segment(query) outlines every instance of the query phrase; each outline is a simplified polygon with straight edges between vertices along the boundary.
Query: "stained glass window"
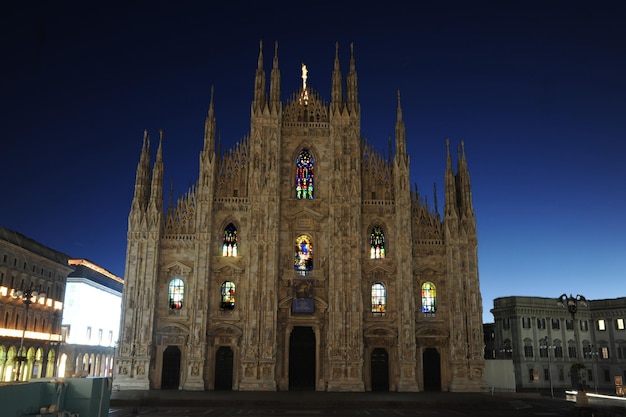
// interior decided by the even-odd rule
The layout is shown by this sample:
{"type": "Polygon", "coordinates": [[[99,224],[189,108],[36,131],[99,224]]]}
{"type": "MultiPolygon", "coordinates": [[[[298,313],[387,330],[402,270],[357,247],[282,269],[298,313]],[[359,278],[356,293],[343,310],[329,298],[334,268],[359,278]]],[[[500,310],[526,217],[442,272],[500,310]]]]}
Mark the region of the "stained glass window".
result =
{"type": "Polygon", "coordinates": [[[435,285],[431,282],[425,282],[422,286],[422,312],[427,313],[436,313],[436,289],[435,285]]]}
{"type": "Polygon", "coordinates": [[[307,271],[313,269],[313,250],[310,238],[306,235],[301,235],[297,237],[295,244],[295,259],[294,264],[295,270],[302,271],[307,271]]]}
{"type": "Polygon", "coordinates": [[[238,252],[237,243],[237,230],[233,223],[229,223],[226,227],[224,231],[223,244],[222,252],[223,256],[233,256],[233,257],[237,256],[237,250],[238,252]]]}
{"type": "Polygon", "coordinates": [[[230,281],[224,281],[221,286],[221,309],[228,309],[233,310],[235,307],[235,284],[230,281]]]}
{"type": "Polygon", "coordinates": [[[386,310],[386,290],[385,285],[379,282],[375,282],[377,283],[372,284],[371,291],[371,304],[373,313],[384,313],[386,310]]]}
{"type": "Polygon", "coordinates": [[[296,159],[296,198],[300,200],[303,199],[313,199],[314,193],[314,160],[308,149],[302,149],[297,158],[296,159]]]}
{"type": "Polygon", "coordinates": [[[182,280],[178,278],[174,278],[176,279],[171,280],[169,284],[168,297],[169,295],[169,305],[170,309],[174,309],[176,310],[181,309],[183,305],[184,289],[184,284],[182,280]]]}
{"type": "Polygon", "coordinates": [[[379,226],[375,226],[372,230],[370,238],[370,255],[371,259],[378,259],[385,258],[384,235],[382,228],[379,226]]]}

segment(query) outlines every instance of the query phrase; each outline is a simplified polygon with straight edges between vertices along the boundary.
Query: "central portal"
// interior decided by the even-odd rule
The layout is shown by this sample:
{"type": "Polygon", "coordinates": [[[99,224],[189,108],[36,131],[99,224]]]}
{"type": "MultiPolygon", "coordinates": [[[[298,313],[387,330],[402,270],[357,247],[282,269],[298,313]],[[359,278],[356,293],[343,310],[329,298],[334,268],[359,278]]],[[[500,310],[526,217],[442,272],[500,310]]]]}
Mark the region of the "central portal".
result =
{"type": "Polygon", "coordinates": [[[298,326],[293,328],[290,336],[289,353],[289,390],[315,390],[316,364],[316,342],[314,333],[312,327],[304,327],[298,326]]]}

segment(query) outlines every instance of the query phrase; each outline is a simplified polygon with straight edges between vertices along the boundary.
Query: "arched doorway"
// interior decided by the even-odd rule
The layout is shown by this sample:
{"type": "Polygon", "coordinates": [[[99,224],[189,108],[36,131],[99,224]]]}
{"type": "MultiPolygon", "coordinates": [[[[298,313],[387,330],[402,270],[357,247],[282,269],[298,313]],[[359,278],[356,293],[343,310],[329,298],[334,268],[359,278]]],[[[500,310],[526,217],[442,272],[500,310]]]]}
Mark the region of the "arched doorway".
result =
{"type": "Polygon", "coordinates": [[[315,335],[311,327],[304,327],[298,326],[293,328],[290,336],[289,355],[289,390],[315,390],[316,364],[316,346],[315,335]]]}
{"type": "Polygon", "coordinates": [[[222,346],[216,351],[215,376],[215,381],[214,390],[232,390],[233,380],[233,352],[231,348],[227,346],[222,346]]]}
{"type": "Polygon", "coordinates": [[[371,387],[372,391],[389,391],[389,371],[388,354],[385,348],[375,348],[371,354],[371,387]]]}
{"type": "Polygon", "coordinates": [[[441,391],[441,379],[440,356],[438,352],[435,348],[425,348],[423,355],[423,369],[424,391],[441,391]]]}
{"type": "Polygon", "coordinates": [[[181,355],[180,349],[176,346],[168,346],[163,353],[163,362],[161,384],[161,389],[178,389],[180,384],[180,377],[181,355]]]}

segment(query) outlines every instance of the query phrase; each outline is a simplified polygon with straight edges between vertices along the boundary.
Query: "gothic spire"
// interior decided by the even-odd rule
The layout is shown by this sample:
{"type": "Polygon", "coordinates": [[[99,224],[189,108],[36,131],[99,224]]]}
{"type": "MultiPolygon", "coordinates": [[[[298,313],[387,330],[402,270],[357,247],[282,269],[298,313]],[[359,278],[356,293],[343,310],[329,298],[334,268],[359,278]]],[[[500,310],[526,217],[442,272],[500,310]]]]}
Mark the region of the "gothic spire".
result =
{"type": "Polygon", "coordinates": [[[402,110],[400,96],[400,92],[398,89],[397,94],[398,101],[397,106],[397,117],[395,129],[396,155],[403,164],[404,162],[404,166],[408,166],[408,161],[406,149],[406,132],[404,122],[402,116],[402,110]]]}
{"type": "Polygon", "coordinates": [[[142,210],[147,207],[150,188],[150,138],[146,129],[144,131],[142,148],[139,161],[137,166],[136,173],[135,191],[132,203],[132,210],[142,210]]]}
{"type": "Polygon", "coordinates": [[[458,175],[461,188],[460,193],[461,202],[465,216],[473,219],[474,215],[473,205],[472,200],[471,185],[469,171],[467,167],[467,163],[464,146],[464,141],[461,141],[461,149],[460,153],[458,175]]]}
{"type": "Polygon", "coordinates": [[[211,88],[210,103],[207,116],[205,120],[204,143],[203,154],[214,152],[215,143],[215,139],[216,123],[214,113],[214,88],[212,85],[211,88]]]}
{"type": "Polygon", "coordinates": [[[342,77],[340,67],[339,57],[338,55],[339,45],[336,41],[336,51],[332,76],[331,101],[331,112],[340,111],[343,107],[342,77]]]}
{"type": "Polygon", "coordinates": [[[252,106],[253,112],[259,112],[263,110],[265,106],[266,102],[265,91],[265,73],[263,67],[262,39],[260,42],[258,61],[257,68],[255,76],[255,84],[253,104],[252,106]]]}
{"type": "Polygon", "coordinates": [[[447,157],[446,162],[445,185],[444,219],[458,218],[456,207],[457,207],[456,190],[456,184],[455,177],[452,166],[452,161],[450,153],[450,143],[449,139],[446,139],[447,157]]]}
{"type": "Polygon", "coordinates": [[[350,45],[350,65],[346,80],[347,99],[347,103],[348,109],[351,113],[356,114],[360,113],[360,106],[358,100],[357,76],[354,55],[354,48],[352,42],[350,45]]]}
{"type": "Polygon", "coordinates": [[[277,114],[279,114],[281,109],[280,94],[280,72],[278,64],[278,43],[276,40],[275,47],[275,52],[273,60],[273,66],[271,71],[270,86],[270,112],[277,114]]]}
{"type": "Polygon", "coordinates": [[[156,208],[160,210],[162,208],[163,200],[162,196],[163,182],[163,168],[162,153],[163,131],[164,130],[160,129],[159,134],[159,143],[156,158],[153,166],[152,175],[151,189],[150,196],[150,206],[156,208]]]}

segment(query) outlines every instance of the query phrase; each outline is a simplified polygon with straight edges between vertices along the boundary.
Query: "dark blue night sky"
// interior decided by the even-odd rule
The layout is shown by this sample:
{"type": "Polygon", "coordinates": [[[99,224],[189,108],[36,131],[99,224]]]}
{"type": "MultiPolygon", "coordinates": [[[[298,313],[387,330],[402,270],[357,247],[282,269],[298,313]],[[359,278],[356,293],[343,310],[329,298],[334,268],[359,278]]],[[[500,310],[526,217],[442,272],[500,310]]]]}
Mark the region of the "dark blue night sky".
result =
{"type": "Polygon", "coordinates": [[[251,6],[236,0],[217,7],[208,2],[135,2],[131,4],[62,2],[24,2],[6,9],[0,19],[2,55],[0,108],[2,144],[0,224],[74,257],[87,258],[118,275],[124,276],[127,222],[144,128],[157,140],[159,128],[164,130],[165,183],[173,182],[175,198],[197,180],[205,117],[213,85],[217,126],[223,149],[242,139],[249,131],[250,109],[260,39],[264,44],[265,68],[270,69],[275,44],[278,40],[283,101],[299,88],[302,62],[309,68],[308,83],[328,102],[336,41],[345,80],[353,42],[362,114],[361,134],[387,155],[389,136],[394,133],[398,89],[401,93],[413,181],[433,206],[433,185],[436,181],[441,212],[447,137],[455,149],[463,140],[470,170],[479,235],[479,263],[485,322],[493,321],[489,310],[495,297],[518,295],[557,297],[562,293],[584,294],[588,299],[626,296],[626,193],[624,169],[626,141],[626,4],[622,1],[576,2],[555,1],[379,3],[375,8],[362,3],[296,2],[251,6]]]}

